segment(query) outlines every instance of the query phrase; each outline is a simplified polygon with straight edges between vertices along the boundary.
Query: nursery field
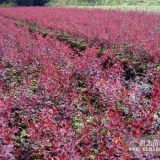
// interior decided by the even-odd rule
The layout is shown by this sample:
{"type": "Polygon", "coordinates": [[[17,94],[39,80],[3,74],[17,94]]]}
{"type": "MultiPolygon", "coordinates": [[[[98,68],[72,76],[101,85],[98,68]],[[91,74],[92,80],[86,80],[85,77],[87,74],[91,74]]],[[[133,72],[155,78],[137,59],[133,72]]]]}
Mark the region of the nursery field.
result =
{"type": "Polygon", "coordinates": [[[94,9],[56,8],[46,7],[1,7],[0,10],[0,160],[144,160],[160,160],[160,45],[160,14],[148,12],[107,10],[94,9]]]}
{"type": "MultiPolygon", "coordinates": [[[[154,5],[149,6],[147,5],[117,5],[109,6],[105,5],[107,6],[76,6],[78,8],[82,8],[97,9],[101,9],[110,10],[114,10],[129,11],[138,11],[142,12],[140,11],[155,12],[160,12],[160,5],[156,5],[158,6],[154,5]]],[[[69,8],[75,8],[75,6],[67,6],[69,8]]]]}

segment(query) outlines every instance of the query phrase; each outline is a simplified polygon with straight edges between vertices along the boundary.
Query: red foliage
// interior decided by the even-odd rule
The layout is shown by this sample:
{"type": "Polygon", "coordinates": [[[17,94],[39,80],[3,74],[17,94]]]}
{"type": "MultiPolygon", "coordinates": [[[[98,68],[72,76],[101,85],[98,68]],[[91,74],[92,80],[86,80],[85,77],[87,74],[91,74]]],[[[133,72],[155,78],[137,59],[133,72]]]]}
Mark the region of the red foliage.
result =
{"type": "MultiPolygon", "coordinates": [[[[154,135],[158,133],[159,122],[156,117],[159,116],[160,95],[159,66],[160,54],[159,50],[160,46],[159,40],[160,40],[158,21],[160,17],[158,14],[114,11],[89,10],[71,9],[34,8],[0,8],[0,15],[0,116],[0,159],[5,160],[30,160],[35,159],[54,160],[85,160],[125,159],[127,160],[144,156],[144,155],[128,151],[128,143],[135,137],[142,137],[146,135],[154,135]],[[47,28],[52,28],[57,34],[62,31],[75,37],[83,37],[89,44],[84,50],[76,50],[67,42],[63,42],[53,37],[47,36],[44,38],[37,30],[31,33],[29,31],[26,23],[19,27],[14,24],[15,19],[31,21],[37,25],[47,28]]],[[[146,156],[154,160],[155,155],[151,153],[146,156]]]]}

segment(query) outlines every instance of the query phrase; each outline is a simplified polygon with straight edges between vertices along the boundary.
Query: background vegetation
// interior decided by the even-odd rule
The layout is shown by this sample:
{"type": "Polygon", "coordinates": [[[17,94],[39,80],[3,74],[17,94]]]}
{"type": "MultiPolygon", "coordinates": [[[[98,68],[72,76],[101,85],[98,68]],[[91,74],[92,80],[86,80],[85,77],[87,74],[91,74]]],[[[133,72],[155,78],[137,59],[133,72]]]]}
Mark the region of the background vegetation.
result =
{"type": "Polygon", "coordinates": [[[0,0],[0,5],[3,6],[14,6],[15,5],[15,1],[11,0],[0,0]]]}
{"type": "Polygon", "coordinates": [[[50,0],[49,5],[72,5],[89,6],[106,6],[104,5],[108,6],[123,5],[160,5],[160,0],[50,0]]]}
{"type": "Polygon", "coordinates": [[[48,0],[0,0],[0,4],[6,6],[11,6],[15,5],[22,6],[42,6],[49,2],[48,0]]]}
{"type": "Polygon", "coordinates": [[[25,6],[34,5],[38,5],[42,6],[43,5],[47,5],[45,4],[52,6],[155,6],[160,5],[160,0],[0,0],[0,4],[3,5],[27,5],[25,6]]]}

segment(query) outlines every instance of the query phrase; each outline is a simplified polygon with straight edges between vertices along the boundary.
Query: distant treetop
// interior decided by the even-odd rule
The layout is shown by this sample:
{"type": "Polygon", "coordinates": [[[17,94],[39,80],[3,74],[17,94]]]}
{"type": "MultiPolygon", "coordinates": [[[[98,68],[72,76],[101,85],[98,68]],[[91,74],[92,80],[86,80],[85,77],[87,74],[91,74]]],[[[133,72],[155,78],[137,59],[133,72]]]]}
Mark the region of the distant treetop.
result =
{"type": "Polygon", "coordinates": [[[0,4],[15,4],[19,6],[43,6],[50,1],[48,0],[0,0],[0,4]]]}
{"type": "Polygon", "coordinates": [[[17,5],[22,6],[41,6],[45,5],[48,1],[49,0],[16,0],[17,5]]]}

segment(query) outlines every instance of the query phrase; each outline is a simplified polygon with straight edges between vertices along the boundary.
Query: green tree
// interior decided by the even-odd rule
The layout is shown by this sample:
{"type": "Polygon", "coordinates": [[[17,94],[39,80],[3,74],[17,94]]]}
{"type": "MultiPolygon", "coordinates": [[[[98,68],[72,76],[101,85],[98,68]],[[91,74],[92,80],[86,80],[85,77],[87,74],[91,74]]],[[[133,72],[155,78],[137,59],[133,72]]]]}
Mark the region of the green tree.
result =
{"type": "Polygon", "coordinates": [[[16,0],[17,5],[20,6],[41,6],[45,5],[48,1],[49,0],[16,0]]]}

